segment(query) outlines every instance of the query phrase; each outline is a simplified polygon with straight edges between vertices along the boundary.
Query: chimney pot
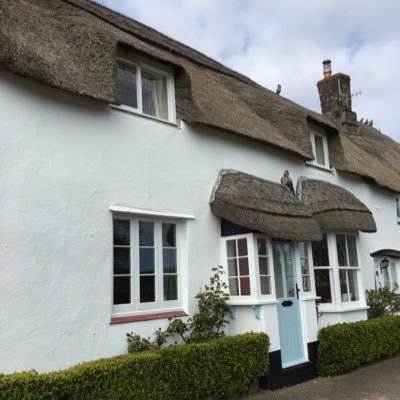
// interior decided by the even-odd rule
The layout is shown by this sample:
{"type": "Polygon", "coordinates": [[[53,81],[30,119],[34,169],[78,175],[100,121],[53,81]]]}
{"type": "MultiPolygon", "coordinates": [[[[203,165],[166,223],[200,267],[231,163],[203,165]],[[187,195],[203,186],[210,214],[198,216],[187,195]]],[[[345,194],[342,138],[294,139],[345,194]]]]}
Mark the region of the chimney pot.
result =
{"type": "Polygon", "coordinates": [[[323,69],[324,79],[331,77],[332,73],[331,62],[331,60],[327,59],[323,61],[323,69]]]}

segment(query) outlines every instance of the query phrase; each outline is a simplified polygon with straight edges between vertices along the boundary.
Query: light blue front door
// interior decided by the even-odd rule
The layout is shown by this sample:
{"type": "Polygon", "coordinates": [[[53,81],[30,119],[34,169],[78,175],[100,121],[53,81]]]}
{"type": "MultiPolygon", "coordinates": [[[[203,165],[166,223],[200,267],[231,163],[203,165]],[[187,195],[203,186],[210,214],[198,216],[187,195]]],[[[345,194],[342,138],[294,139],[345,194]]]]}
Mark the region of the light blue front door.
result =
{"type": "Polygon", "coordinates": [[[281,348],[282,367],[286,368],[306,362],[307,360],[304,349],[303,334],[301,325],[299,301],[298,298],[298,286],[296,281],[294,249],[292,243],[288,242],[272,242],[275,279],[276,295],[278,303],[278,311],[279,333],[281,348]]]}

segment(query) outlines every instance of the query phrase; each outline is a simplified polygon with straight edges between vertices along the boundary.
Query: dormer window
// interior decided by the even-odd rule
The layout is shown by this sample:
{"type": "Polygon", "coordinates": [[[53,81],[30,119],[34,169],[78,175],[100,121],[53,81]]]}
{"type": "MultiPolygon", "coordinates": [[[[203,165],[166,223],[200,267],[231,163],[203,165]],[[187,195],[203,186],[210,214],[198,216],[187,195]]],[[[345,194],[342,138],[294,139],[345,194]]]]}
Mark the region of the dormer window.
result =
{"type": "Polygon", "coordinates": [[[120,92],[121,104],[120,108],[155,118],[171,122],[175,122],[175,109],[173,76],[172,72],[148,65],[140,61],[136,62],[125,60],[119,60],[118,69],[118,77],[120,92]]]}
{"type": "Polygon", "coordinates": [[[313,164],[325,168],[329,168],[329,164],[328,147],[326,134],[321,132],[311,131],[311,141],[314,158],[313,164]]]}

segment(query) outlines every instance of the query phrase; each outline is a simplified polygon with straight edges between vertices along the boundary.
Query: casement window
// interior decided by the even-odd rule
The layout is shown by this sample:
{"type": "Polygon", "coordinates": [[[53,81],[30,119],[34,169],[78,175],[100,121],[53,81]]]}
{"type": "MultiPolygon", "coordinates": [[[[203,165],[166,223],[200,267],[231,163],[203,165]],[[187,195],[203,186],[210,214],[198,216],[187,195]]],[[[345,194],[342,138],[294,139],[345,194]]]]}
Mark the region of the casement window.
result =
{"type": "Polygon", "coordinates": [[[387,268],[381,268],[381,273],[382,277],[383,285],[391,290],[395,290],[395,291],[399,292],[399,286],[398,273],[398,269],[399,267],[400,269],[400,262],[398,267],[396,261],[392,260],[390,260],[387,268]]]}
{"type": "Polygon", "coordinates": [[[230,296],[232,301],[251,301],[256,302],[269,297],[273,294],[271,264],[270,256],[271,252],[271,244],[268,238],[258,236],[251,234],[224,237],[222,240],[224,259],[226,270],[230,296]]]}
{"type": "Polygon", "coordinates": [[[120,108],[170,122],[175,122],[175,106],[174,81],[172,72],[168,72],[146,64],[140,61],[136,62],[125,60],[119,60],[118,69],[118,77],[120,92],[120,96],[122,104],[120,108]]]}
{"type": "Polygon", "coordinates": [[[397,222],[400,226],[400,198],[396,198],[396,212],[397,218],[397,222]]]}
{"type": "Polygon", "coordinates": [[[309,243],[307,242],[300,242],[299,245],[300,261],[302,277],[302,288],[304,292],[312,292],[311,283],[310,267],[309,262],[309,243]]]}
{"type": "Polygon", "coordinates": [[[332,278],[332,268],[330,264],[327,235],[324,235],[322,240],[318,242],[312,242],[312,253],[314,269],[314,273],[316,290],[316,295],[321,298],[320,303],[332,303],[333,299],[332,295],[333,291],[332,278]]]}
{"type": "Polygon", "coordinates": [[[113,226],[113,312],[118,314],[151,309],[166,309],[181,306],[181,269],[180,265],[181,255],[179,244],[180,230],[180,223],[143,219],[134,219],[114,217],[113,226]]]}
{"type": "Polygon", "coordinates": [[[360,284],[360,269],[357,250],[357,239],[355,235],[335,234],[328,234],[323,236],[322,240],[318,242],[312,242],[312,254],[316,291],[316,295],[321,298],[320,302],[323,304],[331,304],[336,307],[349,305],[352,302],[358,302],[362,300],[360,284]]]}
{"type": "Polygon", "coordinates": [[[327,138],[326,134],[321,132],[311,131],[310,138],[311,136],[311,142],[314,159],[311,164],[325,168],[329,168],[330,166],[329,162],[327,138]]]}
{"type": "Polygon", "coordinates": [[[359,299],[358,276],[359,270],[356,241],[355,236],[343,235],[336,235],[337,257],[338,261],[341,301],[343,302],[358,301],[359,299]]]}

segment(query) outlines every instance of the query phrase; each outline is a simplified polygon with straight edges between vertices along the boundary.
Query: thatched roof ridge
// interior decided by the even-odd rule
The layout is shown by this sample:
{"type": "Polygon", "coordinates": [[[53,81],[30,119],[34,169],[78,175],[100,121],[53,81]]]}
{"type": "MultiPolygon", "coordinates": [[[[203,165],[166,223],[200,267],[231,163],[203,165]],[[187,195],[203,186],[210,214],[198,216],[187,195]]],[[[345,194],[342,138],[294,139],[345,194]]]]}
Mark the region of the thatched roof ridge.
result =
{"type": "Polygon", "coordinates": [[[340,122],[306,109],[262,87],[248,78],[228,68],[206,56],[140,23],[89,0],[15,0],[0,2],[0,66],[17,74],[72,93],[89,97],[109,103],[121,104],[117,76],[117,48],[123,47],[152,59],[171,65],[175,70],[177,116],[190,123],[197,123],[221,129],[229,133],[242,136],[289,153],[304,160],[313,159],[309,133],[310,124],[322,125],[328,134],[331,165],[339,171],[355,174],[394,192],[400,192],[400,165],[397,161],[400,153],[400,144],[381,134],[373,128],[360,124],[358,134],[353,135],[344,130],[340,122]]]}
{"type": "Polygon", "coordinates": [[[221,170],[213,189],[210,201],[211,210],[218,216],[238,225],[245,227],[254,231],[261,232],[275,238],[291,240],[318,240],[322,237],[318,225],[313,219],[310,213],[287,188],[279,184],[245,173],[233,170],[221,170]]]}
{"type": "Polygon", "coordinates": [[[365,204],[360,201],[357,197],[345,189],[336,185],[320,180],[304,178],[300,177],[297,183],[297,192],[301,201],[318,222],[323,232],[336,232],[340,231],[351,232],[359,231],[370,232],[376,232],[376,224],[371,212],[365,204]]]}

